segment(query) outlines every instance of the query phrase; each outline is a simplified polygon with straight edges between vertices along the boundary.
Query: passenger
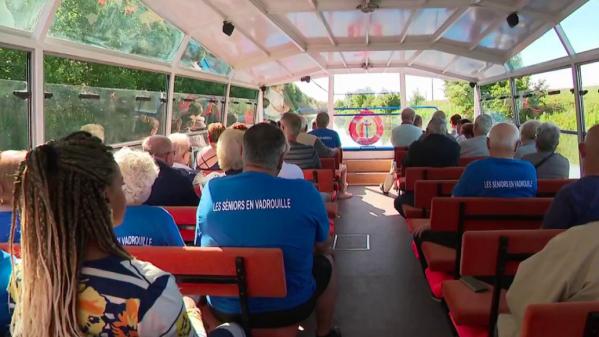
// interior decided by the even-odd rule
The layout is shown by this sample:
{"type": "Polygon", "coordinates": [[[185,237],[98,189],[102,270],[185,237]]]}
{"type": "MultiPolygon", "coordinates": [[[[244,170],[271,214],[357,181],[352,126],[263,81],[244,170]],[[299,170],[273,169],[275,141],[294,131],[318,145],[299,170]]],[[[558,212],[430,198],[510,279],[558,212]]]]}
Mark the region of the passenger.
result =
{"type": "Polygon", "coordinates": [[[516,153],[515,158],[518,159],[523,159],[524,155],[535,153],[537,152],[536,143],[537,129],[541,124],[541,122],[534,120],[530,120],[523,123],[520,127],[520,145],[516,153]]]}
{"type": "Polygon", "coordinates": [[[323,143],[317,136],[307,133],[307,123],[304,117],[296,114],[299,118],[301,125],[301,130],[296,139],[298,143],[306,145],[313,146],[317,152],[320,158],[333,157],[337,156],[338,148],[330,148],[323,143]]]}
{"type": "Polygon", "coordinates": [[[173,169],[181,170],[186,173],[195,175],[197,172],[190,167],[191,161],[191,142],[189,138],[186,134],[180,133],[173,133],[168,136],[172,143],[175,152],[174,157],[173,169]]]}
{"type": "Polygon", "coordinates": [[[464,141],[468,139],[474,138],[474,124],[472,123],[466,123],[462,125],[460,129],[462,138],[459,138],[458,141],[460,144],[464,141]]]}
{"type": "Polygon", "coordinates": [[[475,119],[474,126],[474,137],[470,139],[464,141],[460,143],[461,149],[460,158],[484,157],[489,156],[489,151],[487,145],[487,135],[493,125],[493,121],[490,115],[486,114],[481,114],[475,119]]]}
{"type": "Polygon", "coordinates": [[[537,127],[536,138],[536,144],[537,152],[535,153],[523,155],[522,159],[530,161],[536,169],[538,179],[567,179],[569,176],[570,168],[568,159],[560,154],[556,153],[557,147],[559,145],[560,129],[552,123],[544,123],[537,127]]]}
{"type": "Polygon", "coordinates": [[[144,140],[142,146],[145,151],[151,154],[159,168],[159,174],[152,188],[152,193],[148,199],[144,204],[148,205],[165,206],[196,206],[199,200],[194,190],[192,182],[192,177],[181,172],[173,168],[174,158],[174,153],[172,144],[168,137],[156,135],[148,137],[144,140]]]}
{"type": "Polygon", "coordinates": [[[498,123],[491,129],[487,143],[490,157],[476,161],[468,165],[458,182],[453,191],[453,196],[460,197],[501,197],[505,198],[526,197],[535,197],[537,192],[537,178],[535,169],[530,162],[514,159],[519,140],[518,129],[511,123],[498,123]]]}
{"type": "Polygon", "coordinates": [[[580,152],[582,160],[583,173],[583,177],[579,180],[562,188],[555,197],[544,219],[543,227],[549,229],[565,229],[590,222],[599,221],[599,182],[599,125],[594,125],[588,132],[584,143],[580,145],[580,152]]]}
{"type": "Polygon", "coordinates": [[[154,183],[159,173],[159,169],[150,154],[146,152],[133,150],[125,147],[114,153],[114,158],[120,169],[123,180],[123,191],[127,205],[123,222],[113,229],[120,244],[128,246],[184,246],[184,242],[176,224],[170,214],[161,207],[142,205],[149,197],[154,183]]]}
{"type": "MultiPolygon", "coordinates": [[[[445,120],[434,116],[429,123],[425,134],[422,139],[415,142],[410,146],[404,162],[404,167],[440,167],[457,166],[459,161],[459,155],[460,147],[454,140],[447,136],[447,124],[445,120]]],[[[403,216],[402,204],[414,205],[414,197],[413,193],[409,192],[401,195],[395,199],[394,206],[399,213],[403,216]]]]}
{"type": "Polygon", "coordinates": [[[103,142],[105,142],[105,130],[103,126],[99,124],[87,124],[82,126],[81,125],[80,131],[84,131],[88,132],[98,138],[103,142]]]}
{"type": "MultiPolygon", "coordinates": [[[[196,245],[204,246],[235,247],[275,247],[283,250],[287,288],[287,296],[283,298],[270,298],[250,299],[249,306],[252,316],[252,323],[255,328],[280,328],[292,326],[308,318],[316,308],[317,329],[316,336],[341,336],[333,327],[333,317],[336,294],[336,279],[328,241],[329,223],[324,205],[319,194],[312,184],[304,180],[288,180],[275,177],[281,167],[286,147],[286,140],[281,130],[263,122],[250,128],[244,136],[244,173],[238,175],[213,179],[206,185],[198,210],[196,245]]],[[[240,302],[233,298],[209,297],[209,303],[219,319],[239,321],[240,302]]],[[[289,117],[283,116],[283,124],[289,123],[289,117]]],[[[301,129],[296,126],[296,133],[301,129]]]]}
{"type": "Polygon", "coordinates": [[[242,149],[243,141],[243,136],[245,132],[237,129],[228,129],[223,132],[219,138],[217,145],[217,150],[216,150],[219,167],[224,171],[225,175],[233,175],[241,173],[243,170],[242,149]]]}
{"type": "Polygon", "coordinates": [[[508,291],[506,296],[509,313],[498,315],[498,337],[515,337],[520,336],[521,328],[527,307],[532,304],[539,304],[565,302],[599,301],[599,242],[597,238],[599,234],[599,222],[593,222],[585,225],[572,228],[552,239],[543,250],[523,262],[519,266],[513,282],[508,291]]]}
{"type": "Polygon", "coordinates": [[[230,126],[229,128],[232,129],[243,131],[247,131],[248,127],[245,124],[237,122],[230,126]]]}
{"type": "MultiPolygon", "coordinates": [[[[2,151],[0,154],[0,242],[8,242],[9,240],[13,206],[13,188],[15,180],[15,175],[17,172],[20,164],[25,158],[26,151],[2,151]]],[[[16,242],[20,241],[20,231],[17,229],[16,236],[16,242]]]]}
{"type": "Polygon", "coordinates": [[[109,148],[103,145],[99,139],[86,132],[77,132],[65,138],[39,146],[29,152],[15,184],[15,205],[22,217],[21,263],[16,266],[9,289],[12,299],[15,303],[12,321],[12,336],[44,336],[51,337],[76,336],[201,336],[205,334],[199,311],[192,300],[184,301],[173,277],[148,263],[134,259],[119,244],[113,232],[113,226],[121,222],[125,208],[125,199],[121,187],[123,180],[109,148]]]}
{"type": "Polygon", "coordinates": [[[450,135],[456,138],[460,135],[459,132],[460,123],[462,119],[461,115],[457,114],[455,114],[450,117],[450,121],[451,129],[450,135]]]}
{"type": "Polygon", "coordinates": [[[447,121],[447,117],[445,113],[446,112],[444,112],[440,110],[436,110],[433,114],[431,118],[439,118],[444,120],[447,121]]]}
{"type": "Polygon", "coordinates": [[[423,122],[422,117],[421,115],[416,115],[414,119],[414,126],[418,127],[418,128],[422,129],[423,122]]]}
{"type": "MultiPolygon", "coordinates": [[[[463,118],[458,122],[457,129],[456,128],[457,133],[456,142],[457,140],[459,144],[460,143],[465,140],[468,139],[462,130],[463,126],[466,124],[472,124],[470,120],[468,119],[463,118]]],[[[470,127],[470,133],[472,133],[472,127],[470,127]]]]}
{"type": "Polygon", "coordinates": [[[319,138],[327,147],[332,148],[341,148],[341,143],[340,138],[337,132],[326,127],[329,125],[330,119],[329,114],[325,112],[321,112],[316,115],[315,126],[317,127],[308,133],[319,138]]]}
{"type": "Polygon", "coordinates": [[[413,124],[415,119],[416,114],[414,110],[410,108],[406,108],[402,110],[401,115],[402,124],[393,128],[391,138],[391,142],[394,147],[408,147],[422,136],[422,130],[413,124]]]}
{"type": "Polygon", "coordinates": [[[218,161],[216,155],[216,148],[218,139],[225,129],[224,125],[221,123],[212,123],[208,125],[208,139],[209,145],[203,149],[198,153],[196,161],[197,169],[201,171],[210,171],[221,170],[218,166],[218,161]]]}
{"type": "Polygon", "coordinates": [[[281,120],[281,129],[284,133],[289,144],[289,150],[285,156],[285,160],[286,162],[298,165],[301,169],[317,169],[321,167],[319,155],[314,147],[314,146],[302,144],[296,141],[301,132],[302,126],[301,120],[297,114],[287,112],[282,115],[281,120]]]}

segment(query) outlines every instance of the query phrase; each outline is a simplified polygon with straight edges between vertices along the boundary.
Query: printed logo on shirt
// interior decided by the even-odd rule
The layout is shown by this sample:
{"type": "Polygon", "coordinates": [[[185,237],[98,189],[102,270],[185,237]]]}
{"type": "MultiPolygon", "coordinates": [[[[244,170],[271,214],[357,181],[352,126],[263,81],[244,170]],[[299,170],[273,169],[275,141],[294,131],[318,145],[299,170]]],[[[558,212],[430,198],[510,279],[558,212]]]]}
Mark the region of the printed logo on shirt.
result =
{"type": "Polygon", "coordinates": [[[125,236],[121,237],[117,237],[118,242],[122,245],[129,246],[151,246],[152,244],[152,239],[151,237],[139,236],[125,236]]]}
{"type": "Polygon", "coordinates": [[[214,203],[213,208],[213,212],[234,211],[257,210],[291,209],[292,207],[292,200],[289,198],[268,198],[266,199],[240,200],[234,200],[218,201],[214,203]]]}
{"type": "Polygon", "coordinates": [[[533,188],[533,181],[529,180],[485,180],[484,183],[484,189],[497,189],[518,188],[533,188]]]}

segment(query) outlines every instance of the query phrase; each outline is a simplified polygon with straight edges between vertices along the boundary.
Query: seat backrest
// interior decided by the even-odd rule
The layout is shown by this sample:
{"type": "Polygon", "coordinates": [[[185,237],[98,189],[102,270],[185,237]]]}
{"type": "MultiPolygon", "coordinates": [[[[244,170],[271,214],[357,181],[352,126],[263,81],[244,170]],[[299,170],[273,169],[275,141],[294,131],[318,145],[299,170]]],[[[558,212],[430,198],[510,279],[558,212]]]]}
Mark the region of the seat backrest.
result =
{"type": "Polygon", "coordinates": [[[452,194],[454,186],[457,184],[457,180],[420,180],[415,182],[414,195],[414,206],[421,209],[430,210],[431,206],[432,199],[436,197],[450,197],[452,194]]]}
{"type": "Polygon", "coordinates": [[[183,294],[190,295],[239,296],[239,288],[233,281],[238,276],[239,260],[242,258],[245,271],[245,277],[247,281],[247,292],[250,297],[283,297],[287,294],[282,250],[273,248],[216,248],[194,247],[125,247],[129,253],[140,260],[150,262],[157,267],[174,275],[183,294]],[[225,279],[231,281],[232,284],[222,284],[225,279]]]}
{"type": "Polygon", "coordinates": [[[118,240],[122,245],[143,246],[178,246],[180,247],[186,245],[172,216],[162,208],[154,206],[141,205],[139,206],[129,206],[126,210],[123,222],[118,226],[113,229],[118,240]]]}
{"type": "Polygon", "coordinates": [[[549,198],[475,198],[453,197],[436,197],[432,199],[430,228],[435,231],[456,232],[462,232],[473,230],[529,229],[537,229],[541,227],[543,218],[553,199],[549,198]]]}
{"type": "Polygon", "coordinates": [[[333,157],[321,157],[320,160],[322,170],[323,169],[337,170],[338,166],[337,158],[333,157]]]}
{"type": "Polygon", "coordinates": [[[561,188],[573,182],[577,181],[577,179],[538,179],[537,197],[554,197],[561,188]]]}
{"type": "Polygon", "coordinates": [[[478,156],[480,157],[474,157],[460,158],[458,164],[459,166],[463,166],[464,167],[473,162],[479,160],[487,158],[488,157],[481,156],[483,157],[478,156]]]}
{"type": "Polygon", "coordinates": [[[329,169],[303,169],[304,178],[307,180],[312,181],[320,192],[330,193],[334,193],[335,189],[334,172],[329,169]]]}
{"type": "Polygon", "coordinates": [[[422,167],[407,167],[405,175],[406,178],[405,183],[405,190],[408,192],[413,192],[415,188],[416,181],[425,180],[456,180],[460,178],[464,170],[464,167],[446,167],[442,168],[422,167]]]}
{"type": "Polygon", "coordinates": [[[599,337],[599,301],[595,302],[567,302],[543,304],[532,304],[527,307],[522,325],[522,330],[521,337],[599,337]]]}
{"type": "Polygon", "coordinates": [[[163,208],[169,213],[170,213],[178,227],[182,237],[185,242],[195,242],[195,231],[197,219],[197,206],[167,206],[163,208]]]}
{"type": "Polygon", "coordinates": [[[396,172],[400,172],[404,173],[406,172],[402,172],[403,164],[404,160],[407,155],[408,151],[408,147],[395,147],[394,150],[394,160],[396,164],[396,172]]]}

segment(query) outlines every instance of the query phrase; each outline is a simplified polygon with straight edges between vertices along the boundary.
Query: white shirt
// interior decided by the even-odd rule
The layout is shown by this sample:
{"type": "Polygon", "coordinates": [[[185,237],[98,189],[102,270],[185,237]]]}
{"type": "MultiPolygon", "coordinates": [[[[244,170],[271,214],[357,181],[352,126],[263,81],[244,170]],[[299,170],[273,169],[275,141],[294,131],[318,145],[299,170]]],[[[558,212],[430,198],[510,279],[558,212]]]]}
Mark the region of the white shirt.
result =
{"type": "Polygon", "coordinates": [[[285,162],[284,161],[281,169],[278,175],[278,177],[286,179],[304,179],[303,171],[302,171],[300,167],[294,164],[290,164],[285,162]]]}
{"type": "Polygon", "coordinates": [[[484,157],[489,156],[489,152],[487,144],[487,136],[477,136],[473,138],[468,139],[460,143],[461,149],[460,156],[461,158],[484,157]]]}
{"type": "Polygon", "coordinates": [[[394,147],[406,147],[410,146],[413,142],[417,140],[421,137],[423,133],[421,129],[411,124],[402,124],[392,129],[392,133],[391,142],[394,147]]]}

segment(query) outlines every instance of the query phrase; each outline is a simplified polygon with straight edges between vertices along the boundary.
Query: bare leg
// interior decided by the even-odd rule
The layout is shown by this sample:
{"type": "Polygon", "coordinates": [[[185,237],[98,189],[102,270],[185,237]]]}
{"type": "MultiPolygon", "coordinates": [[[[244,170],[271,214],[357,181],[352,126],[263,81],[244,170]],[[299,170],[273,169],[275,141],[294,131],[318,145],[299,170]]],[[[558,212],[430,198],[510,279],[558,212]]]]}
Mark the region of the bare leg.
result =
{"type": "Polygon", "coordinates": [[[341,184],[340,188],[340,192],[338,198],[341,199],[347,199],[352,197],[353,195],[347,191],[348,184],[347,181],[347,166],[343,164],[341,164],[339,168],[340,172],[340,184],[341,184]]]}

